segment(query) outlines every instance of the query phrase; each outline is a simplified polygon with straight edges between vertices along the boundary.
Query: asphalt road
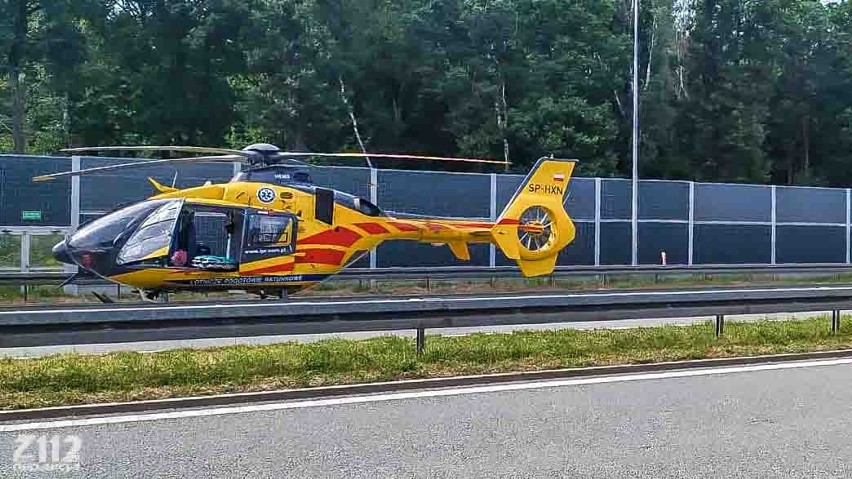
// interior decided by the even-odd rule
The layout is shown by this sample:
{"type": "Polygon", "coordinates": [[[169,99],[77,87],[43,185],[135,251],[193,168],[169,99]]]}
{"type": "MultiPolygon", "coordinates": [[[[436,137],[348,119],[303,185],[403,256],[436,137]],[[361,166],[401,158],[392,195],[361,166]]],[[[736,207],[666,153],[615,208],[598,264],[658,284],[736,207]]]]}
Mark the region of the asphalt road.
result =
{"type": "MultiPolygon", "coordinates": [[[[151,352],[184,348],[197,348],[251,344],[258,345],[292,341],[299,342],[312,342],[333,338],[366,339],[383,335],[391,335],[414,337],[416,333],[412,330],[335,333],[333,334],[313,334],[188,340],[71,345],[15,348],[0,348],[0,357],[37,357],[60,353],[74,352],[92,354],[98,354],[119,351],[151,352]]],[[[558,323],[544,324],[459,328],[448,328],[427,330],[427,334],[460,335],[483,332],[488,333],[505,333],[518,330],[599,329],[631,328],[670,325],[685,325],[710,321],[713,317],[699,317],[695,318],[673,318],[595,322],[558,323]]],[[[782,320],[793,318],[807,318],[830,314],[830,312],[809,312],[807,313],[787,313],[771,315],[732,315],[727,317],[729,321],[752,321],[765,319],[782,320]]]]}
{"type": "MultiPolygon", "coordinates": [[[[96,424],[76,424],[23,431],[8,428],[39,427],[25,424],[0,425],[0,474],[4,477],[48,477],[14,471],[12,461],[16,438],[22,434],[79,437],[79,471],[54,475],[58,477],[370,477],[717,477],[721,478],[798,477],[849,477],[852,473],[852,380],[852,359],[792,365],[746,367],[610,378],[587,378],[544,383],[402,393],[379,396],[258,405],[240,409],[178,411],[164,417],[118,416],[95,419],[96,424]]],[[[27,451],[33,461],[38,452],[38,439],[27,451]]]]}

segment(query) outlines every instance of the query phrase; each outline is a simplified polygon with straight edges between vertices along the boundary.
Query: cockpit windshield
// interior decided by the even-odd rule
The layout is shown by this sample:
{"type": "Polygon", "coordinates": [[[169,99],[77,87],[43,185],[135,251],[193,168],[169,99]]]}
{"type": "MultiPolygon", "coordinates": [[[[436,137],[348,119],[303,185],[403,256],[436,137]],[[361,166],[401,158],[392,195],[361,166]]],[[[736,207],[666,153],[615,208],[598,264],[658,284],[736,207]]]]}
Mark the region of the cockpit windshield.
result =
{"type": "Polygon", "coordinates": [[[73,235],[70,241],[70,245],[75,248],[89,250],[112,247],[115,241],[133,222],[143,218],[164,204],[175,200],[149,200],[114,211],[83,226],[73,235]]]}
{"type": "Polygon", "coordinates": [[[182,206],[182,200],[172,200],[162,205],[147,217],[127,241],[117,257],[117,264],[124,264],[139,261],[152,257],[166,256],[168,254],[175,225],[182,206]]]}

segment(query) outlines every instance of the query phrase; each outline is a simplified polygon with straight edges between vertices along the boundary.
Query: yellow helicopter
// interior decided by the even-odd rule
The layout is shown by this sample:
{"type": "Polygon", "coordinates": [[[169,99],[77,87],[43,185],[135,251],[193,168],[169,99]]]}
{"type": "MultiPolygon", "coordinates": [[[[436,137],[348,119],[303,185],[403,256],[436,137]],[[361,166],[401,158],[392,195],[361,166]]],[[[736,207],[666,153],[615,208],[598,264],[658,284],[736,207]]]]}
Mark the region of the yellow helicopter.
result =
{"type": "Polygon", "coordinates": [[[138,161],[33,177],[37,181],[173,162],[244,162],[249,164],[228,182],[181,189],[165,186],[149,178],[156,192],[152,197],[116,210],[83,226],[52,248],[56,259],[103,278],[139,290],[143,298],[151,301],[164,292],[183,291],[241,290],[265,296],[294,294],[329,278],[388,240],[405,240],[448,246],[457,259],[470,260],[470,243],[494,243],[508,258],[516,261],[523,275],[529,277],[549,274],[554,270],[558,253],[575,239],[575,227],[563,204],[576,161],[539,158],[496,221],[424,216],[387,212],[363,198],[313,184],[302,157],[364,157],[474,162],[506,164],[495,160],[385,154],[331,153],[298,153],[283,151],[274,145],[259,143],[240,150],[224,148],[143,146],[74,148],[64,152],[118,151],[174,151],[209,155],[138,161]],[[210,245],[197,241],[201,227],[208,235],[213,228],[219,245],[214,255],[210,245]]]}

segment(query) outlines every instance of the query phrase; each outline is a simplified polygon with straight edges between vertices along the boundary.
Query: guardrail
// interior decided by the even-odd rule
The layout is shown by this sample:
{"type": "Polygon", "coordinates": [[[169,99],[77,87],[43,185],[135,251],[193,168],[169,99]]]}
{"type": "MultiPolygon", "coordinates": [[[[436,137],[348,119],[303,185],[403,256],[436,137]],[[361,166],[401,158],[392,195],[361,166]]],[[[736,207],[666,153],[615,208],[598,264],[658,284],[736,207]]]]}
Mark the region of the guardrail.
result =
{"type": "MultiPolygon", "coordinates": [[[[558,266],[552,275],[545,278],[621,276],[628,275],[685,275],[704,274],[708,275],[737,274],[760,275],[803,274],[818,274],[835,275],[845,273],[852,273],[852,264],[794,264],[776,265],[754,264],[724,265],[676,265],[604,266],[558,266]]],[[[477,267],[452,266],[448,267],[402,268],[351,268],[343,271],[337,276],[341,279],[384,280],[403,279],[470,279],[494,277],[522,277],[519,269],[515,266],[477,267]]]]}
{"type": "MultiPolygon", "coordinates": [[[[558,266],[553,274],[543,278],[592,277],[605,277],[635,275],[787,275],[791,274],[814,275],[825,275],[852,274],[852,264],[792,264],[776,265],[754,264],[726,265],[695,265],[691,266],[675,265],[605,266],[558,266]]],[[[448,280],[498,278],[523,278],[516,266],[479,267],[451,266],[447,267],[360,268],[348,268],[333,276],[330,281],[341,280],[448,280]]],[[[0,270],[0,284],[26,285],[62,283],[71,277],[70,273],[56,270],[44,269],[28,272],[19,272],[7,270],[0,270]]],[[[82,276],[78,284],[109,284],[108,282],[94,276],[82,276]]]]}
{"type": "Polygon", "coordinates": [[[417,330],[417,352],[425,348],[425,330],[433,328],[493,326],[661,318],[714,316],[717,336],[723,334],[725,315],[825,311],[832,311],[831,330],[836,332],[840,324],[840,311],[852,309],[852,286],[825,286],[821,287],[728,288],[702,290],[593,292],[589,293],[511,294],[464,296],[389,298],[356,297],[331,299],[321,298],[305,298],[251,302],[82,306],[33,308],[21,310],[0,310],[0,347],[12,347],[261,336],[272,335],[317,334],[362,331],[417,330]]]}
{"type": "MultiPolygon", "coordinates": [[[[803,275],[812,276],[817,275],[834,276],[846,273],[852,275],[852,264],[825,263],[821,264],[787,264],[777,265],[755,264],[721,265],[694,265],[586,266],[558,266],[552,275],[542,278],[551,284],[557,279],[572,278],[595,278],[605,286],[613,277],[637,275],[654,275],[656,281],[667,275],[803,275]]],[[[355,268],[347,268],[331,278],[328,282],[355,281],[425,281],[427,290],[431,289],[432,281],[524,278],[516,266],[481,267],[477,266],[450,266],[446,267],[355,268]]],[[[43,268],[26,272],[0,268],[0,285],[20,285],[22,297],[28,302],[29,286],[40,285],[59,285],[71,278],[71,273],[49,268],[43,268]]],[[[93,275],[80,275],[73,284],[84,286],[114,286],[119,297],[126,288],[93,275]]]]}

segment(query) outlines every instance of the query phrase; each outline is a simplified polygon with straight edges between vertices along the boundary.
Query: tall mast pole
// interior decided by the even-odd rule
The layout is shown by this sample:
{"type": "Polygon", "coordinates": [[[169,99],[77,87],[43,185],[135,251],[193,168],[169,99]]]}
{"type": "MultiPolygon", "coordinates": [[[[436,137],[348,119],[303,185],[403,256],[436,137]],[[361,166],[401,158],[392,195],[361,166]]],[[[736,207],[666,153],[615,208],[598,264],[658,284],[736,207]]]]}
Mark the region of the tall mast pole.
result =
{"type": "Polygon", "coordinates": [[[638,161],[639,125],[638,121],[639,117],[639,103],[638,99],[639,91],[638,79],[639,59],[639,0],[633,0],[633,32],[634,38],[633,67],[632,71],[633,75],[632,88],[633,97],[632,120],[632,195],[631,222],[631,230],[632,240],[631,244],[632,260],[631,265],[638,265],[638,161]]]}

